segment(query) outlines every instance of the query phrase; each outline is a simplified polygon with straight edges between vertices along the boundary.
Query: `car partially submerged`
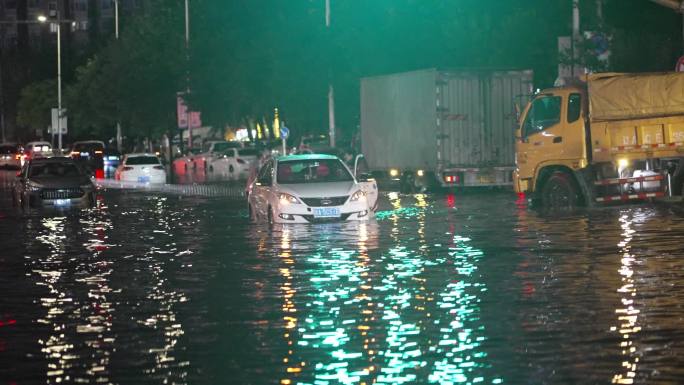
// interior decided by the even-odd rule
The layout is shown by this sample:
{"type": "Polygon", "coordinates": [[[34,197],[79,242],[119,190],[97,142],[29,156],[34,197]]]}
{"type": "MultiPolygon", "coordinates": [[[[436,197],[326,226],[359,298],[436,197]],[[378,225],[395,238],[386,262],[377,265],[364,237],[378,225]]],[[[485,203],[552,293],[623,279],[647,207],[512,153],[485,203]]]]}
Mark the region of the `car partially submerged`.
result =
{"type": "Polygon", "coordinates": [[[365,221],[372,217],[374,201],[370,202],[367,183],[371,182],[365,174],[355,177],[345,163],[335,156],[320,154],[308,154],[276,157],[269,160],[262,166],[256,178],[248,188],[248,207],[251,219],[255,221],[266,221],[270,223],[305,223],[358,220],[365,221]]]}
{"type": "Polygon", "coordinates": [[[16,205],[25,208],[39,206],[55,206],[92,205],[95,201],[95,187],[89,177],[79,165],[70,158],[64,157],[53,157],[51,158],[39,158],[29,160],[18,174],[13,187],[13,200],[16,205]]]}
{"type": "Polygon", "coordinates": [[[0,168],[12,168],[19,169],[21,166],[22,153],[22,149],[20,145],[11,143],[0,143],[0,168]]]}

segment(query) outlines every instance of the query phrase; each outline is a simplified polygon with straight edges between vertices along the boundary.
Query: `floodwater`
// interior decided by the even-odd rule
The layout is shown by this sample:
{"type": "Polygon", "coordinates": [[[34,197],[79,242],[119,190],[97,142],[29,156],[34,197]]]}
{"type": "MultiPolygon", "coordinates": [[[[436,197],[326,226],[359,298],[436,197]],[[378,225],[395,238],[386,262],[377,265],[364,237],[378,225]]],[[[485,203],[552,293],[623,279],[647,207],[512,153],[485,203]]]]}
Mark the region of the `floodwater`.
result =
{"type": "Polygon", "coordinates": [[[684,211],[673,205],[644,204],[579,212],[567,215],[546,215],[530,210],[512,194],[384,195],[374,222],[273,227],[248,223],[244,202],[215,198],[168,196],[152,192],[104,191],[96,208],[59,211],[36,210],[25,215],[11,209],[6,189],[0,193],[0,384],[76,383],[135,384],[684,384],[684,211]]]}

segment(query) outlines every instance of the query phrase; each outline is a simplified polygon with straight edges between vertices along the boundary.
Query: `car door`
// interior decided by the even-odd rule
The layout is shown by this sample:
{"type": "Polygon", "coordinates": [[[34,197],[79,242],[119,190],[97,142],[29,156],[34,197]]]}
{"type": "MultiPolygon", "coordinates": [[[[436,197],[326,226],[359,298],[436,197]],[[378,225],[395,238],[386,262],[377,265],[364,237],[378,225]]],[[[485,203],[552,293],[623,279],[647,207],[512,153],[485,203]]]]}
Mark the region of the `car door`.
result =
{"type": "Polygon", "coordinates": [[[534,177],[537,165],[549,160],[563,159],[564,155],[563,136],[564,125],[561,121],[562,103],[563,99],[561,95],[543,94],[538,96],[533,100],[528,109],[522,125],[521,137],[517,144],[518,148],[518,157],[517,162],[521,178],[527,179],[534,177]]]}
{"type": "Polygon", "coordinates": [[[252,203],[252,208],[259,218],[267,218],[270,199],[272,192],[274,161],[270,159],[262,168],[259,173],[250,193],[250,200],[252,203]]]}
{"type": "Polygon", "coordinates": [[[366,192],[366,196],[369,208],[375,210],[378,198],[378,189],[376,180],[371,176],[369,167],[365,158],[361,153],[355,157],[354,172],[355,177],[362,190],[366,192]]]}

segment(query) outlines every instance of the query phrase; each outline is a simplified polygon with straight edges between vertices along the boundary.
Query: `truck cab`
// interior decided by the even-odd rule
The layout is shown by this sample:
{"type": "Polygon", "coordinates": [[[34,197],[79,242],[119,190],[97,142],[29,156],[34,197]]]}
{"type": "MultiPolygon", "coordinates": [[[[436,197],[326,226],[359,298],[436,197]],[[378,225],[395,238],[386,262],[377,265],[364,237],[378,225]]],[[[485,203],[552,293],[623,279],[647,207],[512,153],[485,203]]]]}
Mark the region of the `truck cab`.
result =
{"type": "Polygon", "coordinates": [[[540,190],[552,176],[559,182],[566,185],[570,195],[564,199],[580,202],[581,198],[580,193],[581,184],[575,174],[586,167],[589,162],[587,147],[586,116],[586,91],[575,87],[566,87],[546,90],[535,97],[525,109],[516,132],[516,168],[514,172],[514,187],[517,192],[534,192],[540,190]]]}
{"type": "Polygon", "coordinates": [[[644,200],[680,194],[684,175],[684,73],[626,74],[605,73],[588,75],[582,85],[548,89],[537,94],[525,108],[516,131],[516,168],[513,175],[515,192],[528,194],[532,201],[545,206],[559,206],[568,207],[634,200],[644,200]]]}

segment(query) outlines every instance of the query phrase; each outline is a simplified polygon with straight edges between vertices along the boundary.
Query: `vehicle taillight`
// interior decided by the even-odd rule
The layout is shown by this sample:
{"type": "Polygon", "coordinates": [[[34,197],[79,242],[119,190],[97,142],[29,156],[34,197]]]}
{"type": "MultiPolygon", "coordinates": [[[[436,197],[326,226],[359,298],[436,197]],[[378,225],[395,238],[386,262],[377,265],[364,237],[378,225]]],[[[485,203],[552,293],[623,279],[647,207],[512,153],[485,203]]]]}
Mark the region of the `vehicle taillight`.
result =
{"type": "Polygon", "coordinates": [[[124,168],[123,166],[123,171],[130,171],[134,169],[133,167],[125,166],[124,168]]]}
{"type": "Polygon", "coordinates": [[[93,152],[97,155],[102,155],[103,153],[104,152],[100,150],[96,150],[93,152]]]}
{"type": "Polygon", "coordinates": [[[152,167],[157,170],[164,170],[164,166],[161,165],[157,165],[157,166],[152,167]]]}
{"type": "Polygon", "coordinates": [[[459,181],[459,176],[457,175],[445,175],[444,177],[444,181],[447,183],[458,183],[459,181]]]}
{"type": "Polygon", "coordinates": [[[20,160],[22,156],[21,154],[16,154],[15,157],[16,160],[20,160]]]}
{"type": "Polygon", "coordinates": [[[239,158],[236,159],[239,164],[244,164],[246,163],[243,159],[239,158]]]}
{"type": "Polygon", "coordinates": [[[77,156],[81,154],[80,153],[79,151],[73,151],[69,154],[73,157],[73,156],[77,156]]]}

